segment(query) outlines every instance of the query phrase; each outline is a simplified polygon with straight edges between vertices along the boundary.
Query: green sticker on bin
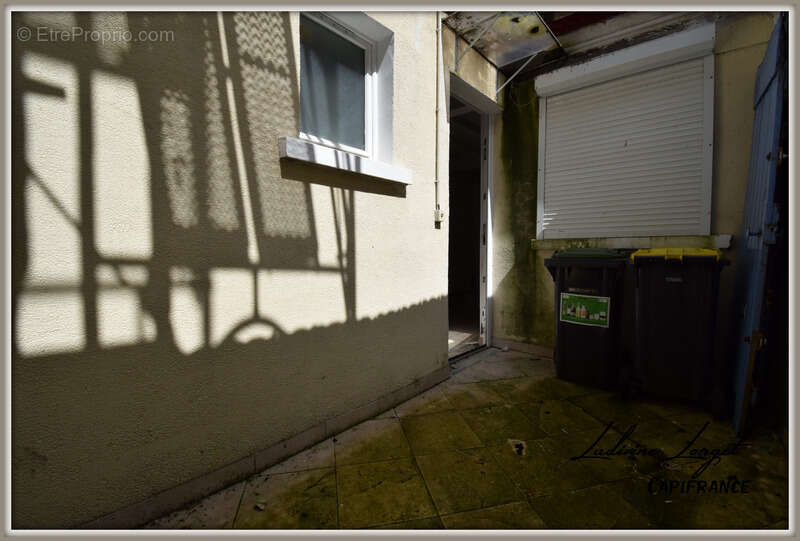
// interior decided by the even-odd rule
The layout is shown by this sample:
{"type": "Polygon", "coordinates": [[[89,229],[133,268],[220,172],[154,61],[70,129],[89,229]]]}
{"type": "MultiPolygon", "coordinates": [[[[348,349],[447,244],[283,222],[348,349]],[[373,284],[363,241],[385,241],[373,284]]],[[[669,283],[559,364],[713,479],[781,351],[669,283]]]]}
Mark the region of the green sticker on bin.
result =
{"type": "Polygon", "coordinates": [[[610,297],[571,294],[569,293],[561,293],[560,321],[570,323],[609,328],[610,306],[610,297]]]}

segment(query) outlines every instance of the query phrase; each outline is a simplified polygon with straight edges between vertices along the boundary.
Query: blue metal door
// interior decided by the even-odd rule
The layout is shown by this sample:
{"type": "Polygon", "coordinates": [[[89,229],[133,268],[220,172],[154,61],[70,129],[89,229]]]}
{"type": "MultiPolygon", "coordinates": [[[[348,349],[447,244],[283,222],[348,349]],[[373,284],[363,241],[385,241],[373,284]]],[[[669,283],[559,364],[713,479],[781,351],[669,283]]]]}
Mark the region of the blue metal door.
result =
{"type": "Polygon", "coordinates": [[[742,231],[739,241],[739,261],[737,266],[736,287],[737,308],[739,312],[737,343],[734,348],[733,385],[733,421],[737,432],[741,432],[745,425],[749,406],[753,397],[752,379],[763,343],[762,318],[768,255],[771,246],[775,244],[778,219],[778,207],[775,202],[776,176],[779,163],[785,158],[784,149],[780,148],[783,124],[787,115],[784,109],[787,78],[787,16],[782,12],[775,26],[764,58],[757,71],[754,98],[754,124],[742,231]]]}

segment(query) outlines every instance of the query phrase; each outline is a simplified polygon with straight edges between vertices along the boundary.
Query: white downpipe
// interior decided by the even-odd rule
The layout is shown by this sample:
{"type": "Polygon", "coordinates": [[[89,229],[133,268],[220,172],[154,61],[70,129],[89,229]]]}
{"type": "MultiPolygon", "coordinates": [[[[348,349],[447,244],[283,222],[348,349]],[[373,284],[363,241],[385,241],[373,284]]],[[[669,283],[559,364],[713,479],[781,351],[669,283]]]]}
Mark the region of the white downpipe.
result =
{"type": "Polygon", "coordinates": [[[439,154],[440,150],[440,112],[442,104],[440,97],[441,89],[444,88],[444,82],[442,78],[443,66],[442,37],[441,12],[435,11],[436,23],[436,39],[437,43],[436,50],[436,94],[435,101],[436,105],[435,110],[435,163],[434,182],[435,198],[434,223],[436,228],[440,228],[442,222],[444,218],[444,214],[441,209],[440,203],[439,190],[441,174],[440,168],[441,162],[439,154]]]}

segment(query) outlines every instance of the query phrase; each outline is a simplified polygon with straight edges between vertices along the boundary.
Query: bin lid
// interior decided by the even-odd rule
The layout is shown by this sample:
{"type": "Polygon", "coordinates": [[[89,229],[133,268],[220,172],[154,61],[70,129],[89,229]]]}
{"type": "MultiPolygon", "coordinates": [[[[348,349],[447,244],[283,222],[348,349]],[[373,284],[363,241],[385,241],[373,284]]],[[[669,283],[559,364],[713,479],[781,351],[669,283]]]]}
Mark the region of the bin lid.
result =
{"type": "Polygon", "coordinates": [[[596,248],[570,248],[558,250],[552,256],[553,259],[567,259],[571,258],[578,259],[623,259],[627,257],[628,251],[616,249],[596,248]]]}
{"type": "Polygon", "coordinates": [[[721,251],[718,249],[692,248],[658,248],[654,249],[639,249],[630,256],[633,261],[638,257],[662,258],[666,260],[678,260],[682,261],[684,257],[714,257],[718,262],[721,256],[721,251]]]}

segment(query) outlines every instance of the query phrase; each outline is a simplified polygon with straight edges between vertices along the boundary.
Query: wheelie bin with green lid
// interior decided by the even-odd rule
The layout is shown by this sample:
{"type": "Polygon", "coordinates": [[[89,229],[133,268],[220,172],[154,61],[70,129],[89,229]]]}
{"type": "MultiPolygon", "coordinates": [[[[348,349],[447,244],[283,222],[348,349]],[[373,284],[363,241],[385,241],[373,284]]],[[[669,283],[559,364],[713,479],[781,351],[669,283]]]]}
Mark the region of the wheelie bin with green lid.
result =
{"type": "Polygon", "coordinates": [[[554,280],[555,304],[555,340],[554,357],[557,377],[570,381],[601,388],[617,388],[627,378],[626,330],[631,327],[630,310],[627,310],[625,276],[630,251],[607,249],[575,249],[558,250],[544,262],[554,280]]]}

